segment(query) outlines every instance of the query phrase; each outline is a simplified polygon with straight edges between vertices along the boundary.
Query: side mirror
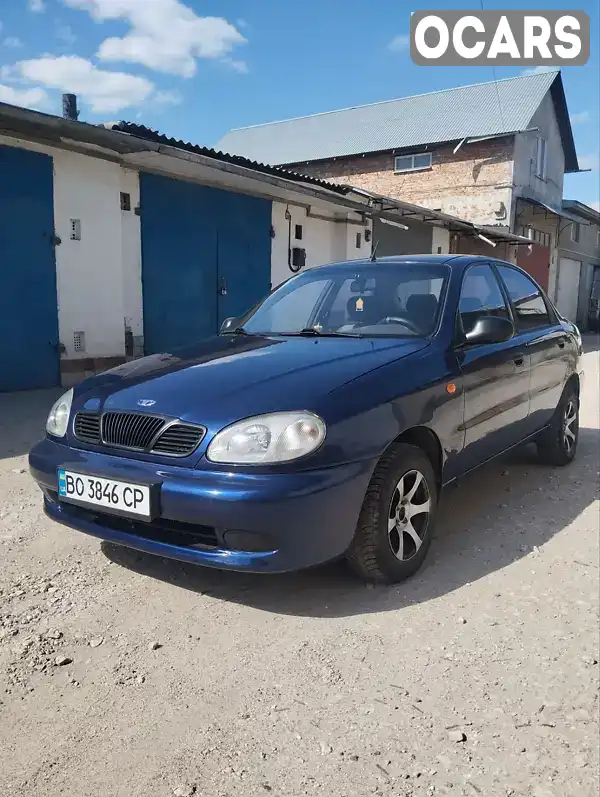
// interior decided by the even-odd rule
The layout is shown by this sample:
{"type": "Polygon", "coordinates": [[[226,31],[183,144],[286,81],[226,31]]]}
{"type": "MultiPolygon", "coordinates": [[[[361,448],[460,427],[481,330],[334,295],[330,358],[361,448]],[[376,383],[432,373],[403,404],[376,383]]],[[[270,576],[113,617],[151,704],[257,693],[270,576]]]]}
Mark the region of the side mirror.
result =
{"type": "Polygon", "coordinates": [[[507,341],[513,336],[515,331],[513,323],[509,319],[493,316],[483,316],[478,319],[472,329],[465,336],[465,343],[468,345],[501,343],[507,341]]]}
{"type": "Polygon", "coordinates": [[[235,328],[237,325],[237,319],[234,317],[227,317],[222,323],[220,330],[220,335],[230,330],[235,328]]]}

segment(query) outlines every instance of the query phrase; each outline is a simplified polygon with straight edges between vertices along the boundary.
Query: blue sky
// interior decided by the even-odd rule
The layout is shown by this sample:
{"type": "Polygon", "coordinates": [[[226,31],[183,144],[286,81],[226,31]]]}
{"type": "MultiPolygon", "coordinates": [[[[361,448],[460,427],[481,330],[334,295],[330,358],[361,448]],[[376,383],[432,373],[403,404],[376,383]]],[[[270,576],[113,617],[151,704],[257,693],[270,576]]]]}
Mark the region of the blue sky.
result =
{"type": "MultiPolygon", "coordinates": [[[[0,100],[60,114],[61,91],[73,91],[80,97],[81,118],[92,122],[125,119],[142,123],[176,137],[211,146],[230,128],[249,125],[494,79],[491,67],[423,67],[412,64],[407,46],[410,12],[430,8],[480,9],[480,0],[454,2],[368,3],[357,0],[306,0],[301,5],[272,0],[211,0],[14,0],[0,5],[0,100]]],[[[563,68],[563,76],[580,162],[593,172],[565,177],[565,196],[593,204],[599,201],[598,143],[600,76],[599,0],[579,0],[577,7],[588,12],[592,23],[592,57],[586,66],[563,68]]],[[[484,0],[484,8],[565,8],[564,0],[528,0],[524,2],[484,0]]],[[[496,68],[497,79],[520,74],[517,68],[496,68]]]]}

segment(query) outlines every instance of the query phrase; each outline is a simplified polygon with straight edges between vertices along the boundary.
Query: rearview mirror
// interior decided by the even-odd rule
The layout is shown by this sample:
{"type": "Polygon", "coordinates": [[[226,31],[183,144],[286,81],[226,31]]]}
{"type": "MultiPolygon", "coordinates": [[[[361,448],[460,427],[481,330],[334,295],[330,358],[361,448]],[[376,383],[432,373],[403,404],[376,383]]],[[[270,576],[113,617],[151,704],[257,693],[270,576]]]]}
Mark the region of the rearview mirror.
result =
{"type": "Polygon", "coordinates": [[[234,317],[227,317],[222,323],[220,330],[220,334],[224,333],[233,329],[237,326],[237,319],[234,317]]]}
{"type": "Polygon", "coordinates": [[[493,316],[482,316],[477,320],[472,329],[465,336],[465,343],[468,345],[501,343],[507,341],[513,336],[515,331],[513,323],[509,319],[493,316]]]}

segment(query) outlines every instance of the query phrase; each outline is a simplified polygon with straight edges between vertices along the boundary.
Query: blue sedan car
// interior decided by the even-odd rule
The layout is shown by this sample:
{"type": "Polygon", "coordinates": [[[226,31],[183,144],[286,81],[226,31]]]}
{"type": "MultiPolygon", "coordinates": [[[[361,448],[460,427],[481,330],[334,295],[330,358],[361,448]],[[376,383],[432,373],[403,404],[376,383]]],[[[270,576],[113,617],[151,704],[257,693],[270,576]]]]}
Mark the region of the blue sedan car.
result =
{"type": "Polygon", "coordinates": [[[397,583],[419,570],[430,546],[441,488],[469,471],[525,441],[535,441],[545,462],[566,466],[575,456],[578,440],[581,340],[577,327],[562,318],[533,278],[512,264],[478,257],[441,255],[396,257],[334,264],[303,271],[275,290],[244,317],[225,321],[220,335],[180,351],[149,356],[91,378],[60,398],[49,413],[46,438],[30,451],[30,470],[43,491],[45,513],[57,522],[102,539],[150,553],[217,568],[257,572],[280,572],[300,569],[345,556],[360,576],[372,582],[397,583]]]}

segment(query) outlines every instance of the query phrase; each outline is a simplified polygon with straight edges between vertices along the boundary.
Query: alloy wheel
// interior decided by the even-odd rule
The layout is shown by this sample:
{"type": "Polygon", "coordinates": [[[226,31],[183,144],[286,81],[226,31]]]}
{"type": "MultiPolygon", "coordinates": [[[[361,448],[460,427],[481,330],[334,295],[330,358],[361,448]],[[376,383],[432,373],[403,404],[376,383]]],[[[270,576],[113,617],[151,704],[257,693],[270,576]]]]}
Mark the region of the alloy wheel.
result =
{"type": "Polygon", "coordinates": [[[578,415],[578,409],[576,399],[572,396],[566,405],[564,414],[563,431],[563,441],[567,454],[571,455],[576,442],[578,415]]]}
{"type": "Polygon", "coordinates": [[[411,470],[404,474],[397,484],[392,494],[388,515],[388,539],[394,556],[401,561],[408,561],[414,557],[422,546],[428,528],[431,509],[431,495],[427,481],[422,473],[417,470],[411,470]]]}

